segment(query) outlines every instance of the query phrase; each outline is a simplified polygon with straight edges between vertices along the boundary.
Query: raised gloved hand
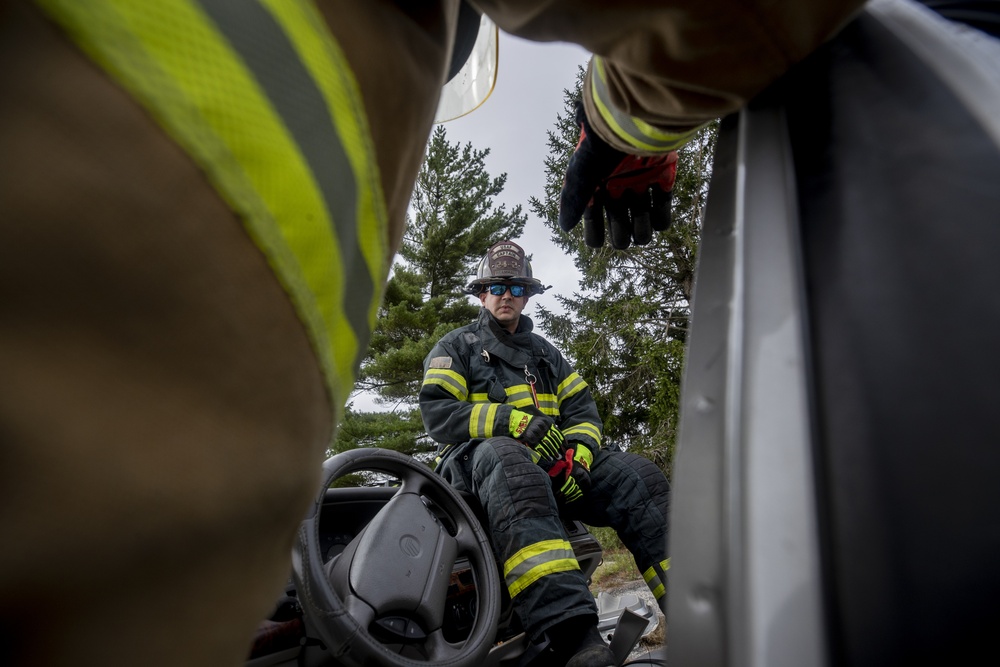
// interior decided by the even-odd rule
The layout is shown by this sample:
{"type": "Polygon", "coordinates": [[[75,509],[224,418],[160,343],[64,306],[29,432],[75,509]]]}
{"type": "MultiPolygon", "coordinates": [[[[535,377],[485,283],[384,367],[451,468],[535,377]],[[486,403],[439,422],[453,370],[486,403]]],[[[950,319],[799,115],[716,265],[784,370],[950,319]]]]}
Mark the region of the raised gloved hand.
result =
{"type": "Polygon", "coordinates": [[[590,490],[591,484],[589,466],[585,466],[582,461],[577,462],[574,449],[567,449],[560,458],[547,470],[553,484],[553,491],[557,500],[563,504],[568,505],[581,499],[590,490]]]}
{"type": "Polygon", "coordinates": [[[564,438],[562,433],[552,418],[541,414],[533,414],[519,410],[512,409],[509,423],[511,436],[534,449],[542,460],[550,461],[558,458],[562,455],[564,438]]]}
{"type": "Polygon", "coordinates": [[[605,210],[613,247],[620,249],[626,248],[634,241],[636,245],[647,245],[652,239],[652,231],[665,231],[671,225],[671,204],[678,157],[676,151],[654,156],[634,156],[614,149],[592,130],[584,112],[582,102],[577,102],[576,119],[581,128],[580,140],[567,168],[560,199],[559,225],[566,232],[577,225],[582,217],[584,222],[584,240],[589,247],[602,247],[605,239],[605,210]]]}

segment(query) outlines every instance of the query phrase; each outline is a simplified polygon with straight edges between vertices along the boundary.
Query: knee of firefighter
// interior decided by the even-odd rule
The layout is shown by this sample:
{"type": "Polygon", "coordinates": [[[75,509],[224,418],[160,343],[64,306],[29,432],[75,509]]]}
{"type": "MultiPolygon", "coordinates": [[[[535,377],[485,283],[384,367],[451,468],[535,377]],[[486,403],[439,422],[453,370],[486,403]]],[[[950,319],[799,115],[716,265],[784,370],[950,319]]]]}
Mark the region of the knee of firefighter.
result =
{"type": "Polygon", "coordinates": [[[556,516],[557,512],[548,475],[531,459],[530,450],[516,440],[500,437],[481,442],[473,456],[473,476],[476,493],[490,517],[490,521],[494,530],[502,530],[517,520],[556,516]]]}
{"type": "Polygon", "coordinates": [[[482,441],[475,449],[472,455],[472,465],[476,481],[482,481],[498,473],[507,476],[514,474],[523,474],[533,468],[537,469],[531,458],[529,449],[525,446],[512,438],[506,437],[494,437],[482,441]]]}

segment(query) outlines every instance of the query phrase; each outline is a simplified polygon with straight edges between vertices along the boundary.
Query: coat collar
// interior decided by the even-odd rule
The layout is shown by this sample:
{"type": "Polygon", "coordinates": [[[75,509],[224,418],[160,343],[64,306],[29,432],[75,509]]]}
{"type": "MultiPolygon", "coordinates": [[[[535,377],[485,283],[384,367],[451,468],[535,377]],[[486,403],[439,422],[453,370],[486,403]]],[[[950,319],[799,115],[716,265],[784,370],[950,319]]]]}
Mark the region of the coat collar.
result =
{"type": "Polygon", "coordinates": [[[533,323],[529,316],[521,314],[519,321],[517,331],[512,334],[502,327],[487,309],[482,308],[477,322],[484,350],[491,356],[495,356],[518,368],[527,367],[532,361],[532,346],[531,333],[533,329],[533,323]]]}

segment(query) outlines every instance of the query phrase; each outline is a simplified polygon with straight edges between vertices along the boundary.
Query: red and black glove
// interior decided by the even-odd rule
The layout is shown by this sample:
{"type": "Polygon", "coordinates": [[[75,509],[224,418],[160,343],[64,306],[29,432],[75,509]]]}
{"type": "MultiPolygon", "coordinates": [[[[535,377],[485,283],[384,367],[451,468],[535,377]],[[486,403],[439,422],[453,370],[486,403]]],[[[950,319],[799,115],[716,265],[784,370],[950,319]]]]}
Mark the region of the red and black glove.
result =
{"type": "Polygon", "coordinates": [[[671,204],[678,157],[676,151],[654,156],[636,156],[627,154],[611,147],[593,131],[585,115],[582,102],[577,102],[576,119],[581,128],[580,140],[568,166],[560,196],[559,225],[566,232],[584,220],[584,241],[591,247],[602,247],[605,239],[605,211],[613,247],[624,250],[633,242],[637,245],[645,245],[652,241],[652,231],[664,231],[671,225],[671,204]]]}
{"type": "Polygon", "coordinates": [[[589,470],[584,460],[575,458],[575,450],[571,448],[565,450],[561,458],[555,461],[547,471],[553,485],[553,492],[559,502],[566,506],[583,498],[586,493],[590,490],[591,482],[589,470]]]}

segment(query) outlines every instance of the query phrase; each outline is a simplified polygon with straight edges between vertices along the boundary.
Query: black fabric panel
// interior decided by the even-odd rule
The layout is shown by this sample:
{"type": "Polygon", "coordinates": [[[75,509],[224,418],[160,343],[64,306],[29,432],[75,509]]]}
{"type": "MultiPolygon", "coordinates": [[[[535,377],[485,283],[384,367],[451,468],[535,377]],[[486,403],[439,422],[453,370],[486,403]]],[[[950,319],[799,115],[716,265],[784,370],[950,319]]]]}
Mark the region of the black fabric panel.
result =
{"type": "Polygon", "coordinates": [[[864,15],[795,72],[786,89],[799,190],[815,380],[815,408],[817,420],[825,566],[829,580],[833,664],[859,666],[972,664],[971,656],[990,655],[1000,618],[1000,243],[1000,153],[943,83],[877,22],[864,15]]]}
{"type": "Polygon", "coordinates": [[[1000,37],[1000,0],[917,0],[922,4],[939,13],[948,19],[968,25],[992,35],[1000,37]]]}

